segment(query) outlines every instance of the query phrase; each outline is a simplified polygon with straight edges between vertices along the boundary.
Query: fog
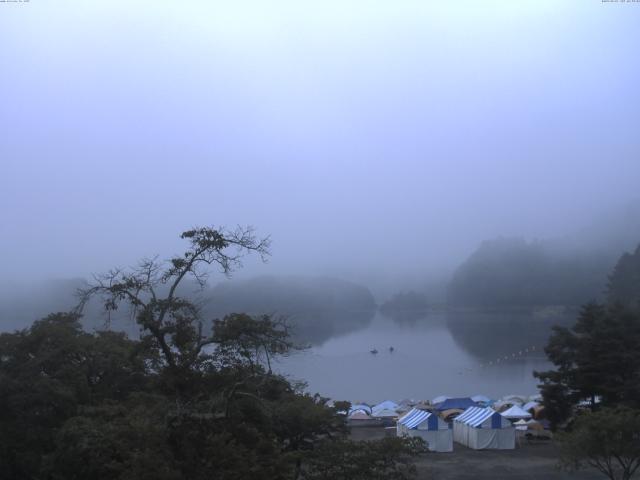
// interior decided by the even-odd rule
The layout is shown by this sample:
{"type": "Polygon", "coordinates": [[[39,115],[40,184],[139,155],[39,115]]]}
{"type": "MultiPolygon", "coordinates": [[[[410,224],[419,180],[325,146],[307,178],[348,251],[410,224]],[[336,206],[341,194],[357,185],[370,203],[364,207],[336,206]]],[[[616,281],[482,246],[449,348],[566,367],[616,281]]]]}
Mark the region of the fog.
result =
{"type": "Polygon", "coordinates": [[[638,29],[640,5],[588,1],[324,2],[124,2],[36,1],[0,4],[0,161],[3,169],[0,196],[2,281],[18,285],[54,278],[78,278],[154,254],[166,257],[182,251],[178,233],[194,225],[251,225],[274,240],[269,264],[249,260],[240,275],[305,274],[334,276],[361,282],[380,293],[417,284],[419,288],[450,274],[483,240],[500,236],[545,239],[569,236],[637,200],[640,171],[638,29]]]}

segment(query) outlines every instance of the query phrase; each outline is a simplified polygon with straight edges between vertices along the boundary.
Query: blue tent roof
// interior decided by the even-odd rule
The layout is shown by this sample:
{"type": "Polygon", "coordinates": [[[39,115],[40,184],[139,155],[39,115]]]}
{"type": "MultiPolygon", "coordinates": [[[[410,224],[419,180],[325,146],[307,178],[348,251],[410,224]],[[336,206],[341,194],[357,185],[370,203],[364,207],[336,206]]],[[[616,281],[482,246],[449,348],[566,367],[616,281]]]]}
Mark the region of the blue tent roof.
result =
{"type": "Polygon", "coordinates": [[[491,418],[491,429],[502,428],[508,426],[509,421],[503,421],[503,416],[489,407],[485,408],[481,407],[471,407],[454,419],[454,422],[463,423],[475,428],[480,427],[487,419],[491,418]]]}
{"type": "Polygon", "coordinates": [[[461,409],[463,410],[473,406],[477,406],[479,405],[470,398],[464,397],[462,398],[450,398],[445,401],[440,403],[435,406],[437,410],[442,411],[450,409],[461,409]]]}
{"type": "Polygon", "coordinates": [[[414,408],[398,420],[398,424],[399,423],[405,426],[410,429],[414,429],[427,420],[427,430],[438,430],[438,419],[436,415],[426,411],[419,410],[414,408]]]}

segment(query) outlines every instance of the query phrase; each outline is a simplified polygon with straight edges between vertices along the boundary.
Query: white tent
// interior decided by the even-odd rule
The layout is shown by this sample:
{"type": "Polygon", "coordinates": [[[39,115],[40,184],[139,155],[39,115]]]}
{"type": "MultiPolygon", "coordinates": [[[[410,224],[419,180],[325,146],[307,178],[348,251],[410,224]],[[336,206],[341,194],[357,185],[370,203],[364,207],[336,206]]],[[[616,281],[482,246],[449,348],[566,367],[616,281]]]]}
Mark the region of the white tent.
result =
{"type": "Polygon", "coordinates": [[[436,397],[431,400],[431,404],[434,405],[441,403],[452,397],[442,395],[437,397],[436,397]]]}
{"type": "Polygon", "coordinates": [[[368,413],[363,410],[357,410],[349,414],[348,418],[351,420],[367,420],[371,419],[371,418],[368,413]]]}
{"type": "Polygon", "coordinates": [[[527,403],[522,407],[523,410],[528,411],[537,407],[540,405],[539,403],[534,401],[531,401],[527,403]]]}
{"type": "Polygon", "coordinates": [[[500,413],[502,416],[508,419],[529,419],[532,415],[527,411],[516,405],[513,406],[506,410],[500,413]]]}
{"type": "Polygon", "coordinates": [[[521,419],[514,423],[515,429],[521,431],[525,431],[528,429],[528,425],[526,421],[523,419],[521,419]]]}
{"type": "Polygon", "coordinates": [[[502,397],[501,401],[503,402],[501,403],[506,403],[522,405],[527,401],[528,397],[521,395],[509,395],[502,397]]]}
{"type": "Polygon", "coordinates": [[[369,405],[362,403],[358,404],[352,404],[348,414],[350,414],[355,411],[360,410],[367,412],[369,414],[371,414],[371,408],[369,405]]]}
{"type": "Polygon", "coordinates": [[[398,413],[394,410],[388,409],[384,408],[386,409],[375,410],[373,411],[372,416],[372,417],[379,418],[386,417],[393,418],[398,417],[398,413]]]}
{"type": "Polygon", "coordinates": [[[377,413],[387,410],[388,411],[393,411],[395,417],[395,412],[399,406],[398,404],[390,400],[386,400],[372,407],[372,416],[381,416],[377,413]]]}
{"type": "Polygon", "coordinates": [[[474,401],[474,402],[479,403],[489,404],[491,401],[491,399],[484,395],[475,395],[470,398],[474,401]]]}
{"type": "Polygon", "coordinates": [[[453,426],[453,440],[475,450],[482,449],[515,449],[515,430],[510,421],[491,408],[471,407],[464,411],[461,415],[454,419],[453,426]]]}
{"type": "Polygon", "coordinates": [[[449,452],[453,451],[453,443],[452,430],[449,424],[443,420],[437,415],[427,411],[417,409],[413,409],[399,419],[396,427],[398,436],[413,436],[422,438],[428,445],[429,450],[440,452],[449,452]]]}

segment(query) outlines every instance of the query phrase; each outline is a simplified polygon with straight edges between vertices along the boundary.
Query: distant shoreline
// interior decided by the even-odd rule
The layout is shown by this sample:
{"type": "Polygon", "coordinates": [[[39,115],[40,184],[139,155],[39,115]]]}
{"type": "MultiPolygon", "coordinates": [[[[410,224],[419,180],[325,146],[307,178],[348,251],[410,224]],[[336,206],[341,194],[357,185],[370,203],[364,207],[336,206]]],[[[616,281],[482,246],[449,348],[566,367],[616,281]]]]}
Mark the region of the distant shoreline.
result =
{"type": "MultiPolygon", "coordinates": [[[[443,304],[441,305],[431,306],[426,309],[398,309],[388,313],[409,313],[418,314],[422,313],[427,314],[432,313],[510,313],[531,314],[535,316],[564,315],[578,313],[581,307],[580,305],[548,305],[526,306],[467,306],[447,305],[443,304]]],[[[379,310],[382,314],[386,313],[379,310]]]]}

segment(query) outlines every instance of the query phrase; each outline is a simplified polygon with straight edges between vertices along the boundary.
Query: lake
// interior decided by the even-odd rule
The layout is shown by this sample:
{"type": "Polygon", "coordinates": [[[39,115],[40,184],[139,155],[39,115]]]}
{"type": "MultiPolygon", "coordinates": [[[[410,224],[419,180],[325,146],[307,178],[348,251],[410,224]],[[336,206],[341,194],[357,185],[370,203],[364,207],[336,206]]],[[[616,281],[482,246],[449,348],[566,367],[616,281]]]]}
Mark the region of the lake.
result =
{"type": "Polygon", "coordinates": [[[337,400],[377,402],[387,399],[398,401],[407,398],[418,400],[429,399],[439,395],[456,396],[468,396],[482,394],[495,398],[508,394],[532,395],[537,393],[537,381],[531,373],[535,370],[545,370],[551,367],[542,350],[554,324],[569,325],[576,315],[553,311],[544,315],[517,312],[450,312],[432,313],[422,318],[400,318],[392,319],[376,313],[367,325],[358,330],[334,336],[318,345],[279,361],[277,369],[293,380],[305,380],[311,393],[317,392],[337,400]],[[369,352],[374,348],[379,351],[375,355],[369,352]]]}

